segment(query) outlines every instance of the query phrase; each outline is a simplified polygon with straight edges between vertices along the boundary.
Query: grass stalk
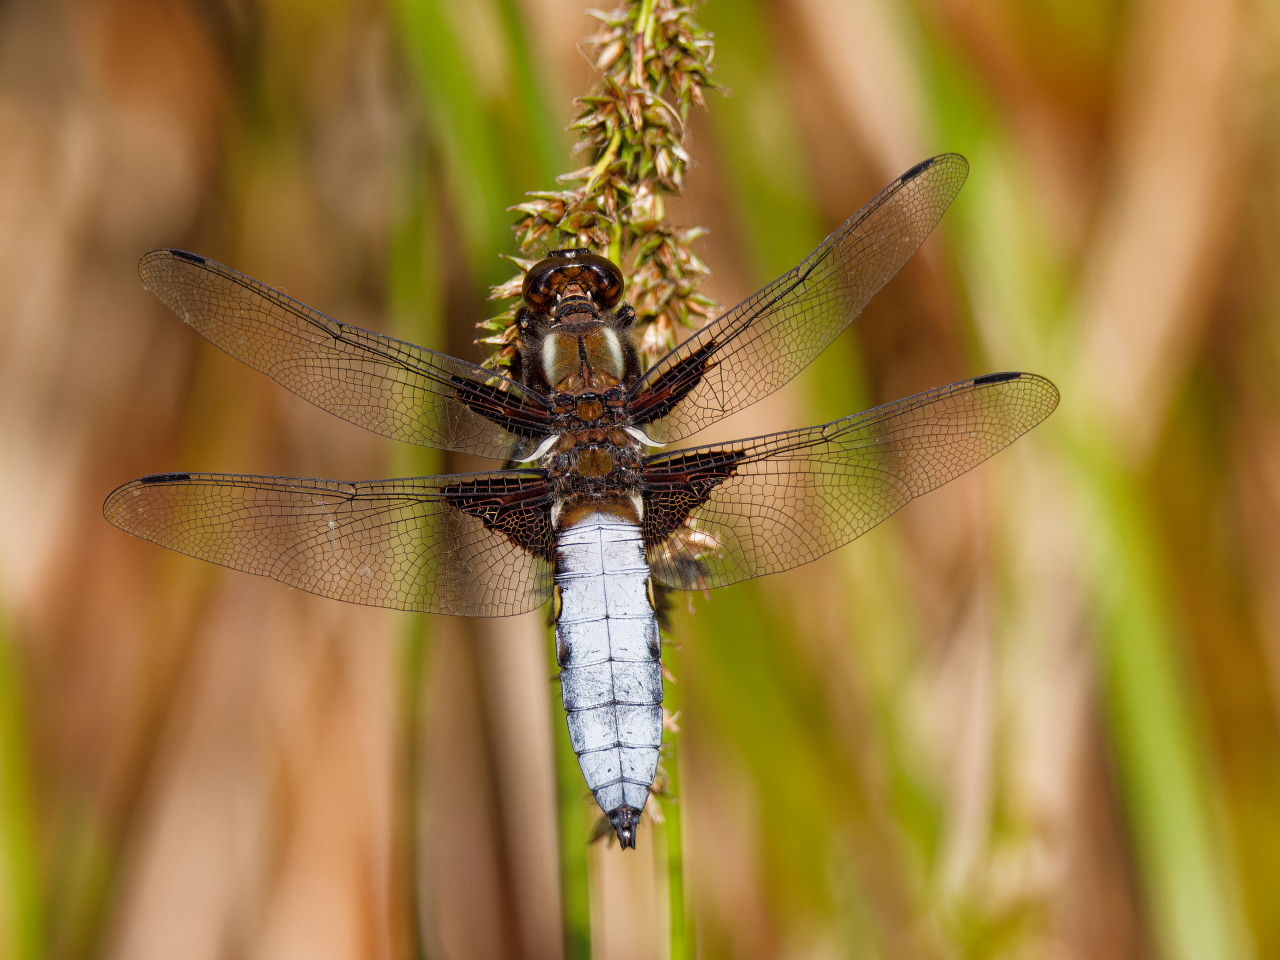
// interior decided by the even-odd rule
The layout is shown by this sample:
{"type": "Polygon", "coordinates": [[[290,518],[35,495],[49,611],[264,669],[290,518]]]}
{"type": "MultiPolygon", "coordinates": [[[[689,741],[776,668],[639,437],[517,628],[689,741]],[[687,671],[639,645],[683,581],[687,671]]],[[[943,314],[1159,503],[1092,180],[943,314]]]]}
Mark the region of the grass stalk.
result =
{"type": "Polygon", "coordinates": [[[1055,294],[1071,287],[1041,235],[1031,232],[1035,208],[1010,207],[1014,194],[1002,193],[999,163],[1009,154],[1000,127],[1000,112],[946,50],[935,48],[927,65],[937,88],[935,110],[947,146],[986,160],[961,199],[954,222],[961,235],[959,247],[974,252],[974,271],[988,288],[999,291],[1000,337],[1008,339],[1027,368],[1040,370],[1059,381],[1063,397],[1062,423],[1050,425],[1080,500],[1078,507],[1088,549],[1083,567],[1091,594],[1086,612],[1092,619],[1107,735],[1114,757],[1120,800],[1134,843],[1141,893],[1161,955],[1173,959],[1247,957],[1232,870],[1219,854],[1225,847],[1216,815],[1215,786],[1194,693],[1182,658],[1167,567],[1149,506],[1150,488],[1141,470],[1112,448],[1114,427],[1104,412],[1091,410],[1090,386],[1062,367],[1079,347],[1069,323],[1071,306],[1055,294]],[[1056,350],[1044,350],[1055,326],[1060,332],[1056,350]]]}
{"type": "Polygon", "coordinates": [[[6,629],[0,632],[0,956],[17,960],[37,960],[43,956],[43,918],[35,837],[34,800],[19,660],[6,629]]]}
{"type": "Polygon", "coordinates": [[[445,0],[398,0],[396,5],[406,57],[427,109],[433,140],[444,160],[451,198],[460,222],[473,275],[488,281],[501,274],[502,266],[496,255],[508,244],[508,219],[501,198],[511,195],[511,185],[504,169],[501,138],[489,118],[489,112],[462,51],[465,47],[455,33],[454,25],[445,8],[445,0]]]}
{"type": "MultiPolygon", "coordinates": [[[[556,776],[560,866],[562,923],[566,960],[588,960],[591,956],[590,898],[587,840],[591,828],[583,778],[570,739],[558,683],[556,681],[551,699],[556,776]]],[[[549,669],[554,673],[560,669],[554,657],[555,644],[549,637],[549,669]]]]}
{"type": "Polygon", "coordinates": [[[1124,796],[1156,939],[1162,955],[1173,960],[1242,960],[1248,955],[1231,872],[1219,854],[1225,847],[1214,812],[1213,781],[1206,764],[1205,747],[1168,610],[1172,605],[1152,527],[1137,483],[1116,457],[1092,444],[1085,448],[1080,477],[1091,522],[1089,540],[1093,545],[1101,672],[1117,773],[1124,796]]]}
{"type": "MultiPolygon", "coordinates": [[[[430,648],[431,618],[418,614],[406,616],[400,629],[398,712],[399,755],[395,817],[396,851],[395,882],[406,942],[395,945],[396,956],[422,960],[427,954],[420,893],[423,849],[422,810],[426,676],[430,648]]],[[[394,205],[400,216],[392,223],[388,243],[386,294],[388,320],[395,334],[409,341],[437,349],[443,346],[439,224],[424,144],[412,137],[402,163],[394,205]]],[[[397,444],[392,453],[391,474],[420,476],[439,473],[443,466],[443,455],[437,451],[397,444]]]]}
{"type": "MultiPolygon", "coordinates": [[[[656,356],[675,344],[677,326],[697,326],[716,306],[695,290],[707,271],[690,246],[700,229],[677,230],[665,219],[663,197],[680,193],[689,160],[682,145],[689,109],[703,102],[713,51],[710,38],[693,22],[691,9],[669,0],[633,0],[613,13],[598,15],[602,28],[585,46],[604,78],[579,104],[582,108],[575,125],[591,164],[560,179],[585,182],[575,190],[542,192],[515,208],[525,215],[516,225],[522,254],[530,255],[542,245],[595,247],[623,266],[630,279],[628,295],[639,316],[646,356],[656,356]]],[[[466,238],[474,276],[491,280],[506,239],[504,209],[523,173],[515,158],[534,156],[540,181],[551,180],[555,149],[547,111],[538,91],[524,25],[513,0],[495,0],[512,59],[516,83],[505,106],[486,103],[470,64],[459,53],[461,22],[438,0],[400,0],[396,7],[413,76],[420,89],[466,238]]],[[[590,956],[589,886],[585,840],[590,830],[581,774],[570,747],[562,707],[554,706],[564,928],[567,956],[590,956]]],[[[515,348],[514,308],[480,326],[492,333],[483,341],[498,348],[488,362],[500,368],[510,361],[515,348]]],[[[522,275],[492,288],[495,300],[517,296],[522,275]]],[[[680,929],[684,929],[683,881],[673,886],[680,929]]],[[[678,834],[674,844],[677,873],[682,876],[678,834]]]]}
{"type": "MultiPolygon", "coordinates": [[[[686,896],[684,861],[684,826],[681,800],[682,790],[680,758],[681,733],[678,727],[683,697],[677,681],[666,682],[664,689],[664,706],[671,719],[665,732],[663,766],[667,776],[665,790],[651,802],[660,803],[664,822],[662,828],[665,852],[669,929],[669,960],[692,960],[695,955],[694,918],[686,896]]],[[[679,657],[672,647],[668,649],[665,659],[678,668],[679,657]]]]}

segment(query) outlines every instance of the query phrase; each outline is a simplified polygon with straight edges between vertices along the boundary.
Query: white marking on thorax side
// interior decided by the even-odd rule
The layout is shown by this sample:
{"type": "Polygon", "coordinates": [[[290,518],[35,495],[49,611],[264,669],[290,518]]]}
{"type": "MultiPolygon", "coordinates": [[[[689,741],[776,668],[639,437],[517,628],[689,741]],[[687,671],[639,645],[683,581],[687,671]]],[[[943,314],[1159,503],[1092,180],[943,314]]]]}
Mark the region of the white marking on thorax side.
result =
{"type": "MultiPolygon", "coordinates": [[[[545,376],[548,382],[554,385],[560,381],[561,375],[558,366],[560,355],[567,344],[568,338],[554,332],[545,337],[542,347],[542,359],[545,376]]],[[[572,345],[576,349],[576,342],[572,345]]]]}
{"type": "Polygon", "coordinates": [[[633,426],[624,426],[624,431],[641,443],[655,447],[663,447],[667,445],[666,443],[660,443],[653,440],[645,433],[640,429],[633,426]]]}
{"type": "Polygon", "coordinates": [[[614,362],[614,371],[609,371],[620,377],[624,367],[624,355],[620,341],[615,331],[607,327],[603,331],[605,338],[609,348],[610,355],[614,362]]]}
{"type": "Polygon", "coordinates": [[[543,457],[560,438],[562,434],[556,433],[548,436],[528,457],[514,461],[517,463],[527,463],[539,460],[543,457]]]}

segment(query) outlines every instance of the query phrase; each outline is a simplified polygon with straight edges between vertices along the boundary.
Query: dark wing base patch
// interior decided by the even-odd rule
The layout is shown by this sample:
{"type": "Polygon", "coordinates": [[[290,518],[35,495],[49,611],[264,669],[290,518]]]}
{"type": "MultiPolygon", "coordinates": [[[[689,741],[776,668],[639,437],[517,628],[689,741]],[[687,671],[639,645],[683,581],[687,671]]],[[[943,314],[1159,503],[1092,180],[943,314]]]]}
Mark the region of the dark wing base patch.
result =
{"type": "Polygon", "coordinates": [[[673,534],[684,526],[691,512],[703,504],[716,487],[734,475],[737,463],[748,455],[744,451],[712,450],[665,459],[645,470],[643,492],[644,506],[643,533],[646,549],[657,549],[673,534]]]}
{"type": "Polygon", "coordinates": [[[528,439],[543,438],[551,431],[551,415],[543,408],[524,403],[510,392],[492,384],[483,384],[453,374],[449,379],[458,392],[458,401],[480,416],[502,428],[509,433],[528,439]]]}
{"type": "Polygon", "coordinates": [[[523,478],[497,481],[488,478],[482,481],[468,481],[441,487],[439,492],[453,508],[481,520],[486,528],[502,534],[511,544],[540,559],[550,562],[554,560],[554,534],[550,517],[551,496],[546,485],[540,490],[523,478]]]}
{"type": "Polygon", "coordinates": [[[643,386],[631,407],[632,420],[639,425],[666,417],[692,391],[700,384],[704,375],[712,363],[712,357],[720,345],[718,340],[711,339],[666,370],[652,382],[638,381],[636,386],[643,386]]]}

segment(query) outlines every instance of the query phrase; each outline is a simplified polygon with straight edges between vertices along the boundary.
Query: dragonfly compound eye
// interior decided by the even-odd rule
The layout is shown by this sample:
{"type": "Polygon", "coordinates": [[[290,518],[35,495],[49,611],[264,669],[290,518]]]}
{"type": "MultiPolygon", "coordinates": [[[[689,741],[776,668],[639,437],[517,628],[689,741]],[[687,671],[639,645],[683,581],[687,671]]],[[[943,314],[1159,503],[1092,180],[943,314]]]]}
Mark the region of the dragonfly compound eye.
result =
{"type": "Polygon", "coordinates": [[[623,290],[623,276],[621,270],[607,258],[579,249],[553,250],[549,257],[536,263],[527,273],[522,287],[522,296],[528,306],[537,312],[547,312],[567,293],[589,296],[598,309],[608,309],[616,305],[621,298],[623,290]]]}

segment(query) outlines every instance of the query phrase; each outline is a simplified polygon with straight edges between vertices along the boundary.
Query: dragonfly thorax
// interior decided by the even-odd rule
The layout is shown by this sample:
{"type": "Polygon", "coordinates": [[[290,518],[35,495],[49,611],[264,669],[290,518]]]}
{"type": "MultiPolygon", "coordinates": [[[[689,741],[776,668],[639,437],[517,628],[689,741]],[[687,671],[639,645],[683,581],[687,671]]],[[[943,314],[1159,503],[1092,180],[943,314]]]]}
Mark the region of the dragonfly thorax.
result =
{"type": "Polygon", "coordinates": [[[541,462],[550,477],[556,480],[561,494],[629,491],[637,484],[642,457],[638,441],[620,424],[609,426],[584,427],[564,432],[541,462]]]}
{"type": "Polygon", "coordinates": [[[623,345],[617,332],[599,321],[582,324],[563,324],[553,327],[543,339],[541,361],[546,381],[558,392],[576,394],[600,392],[618,385],[623,379],[626,363],[623,345]]]}

